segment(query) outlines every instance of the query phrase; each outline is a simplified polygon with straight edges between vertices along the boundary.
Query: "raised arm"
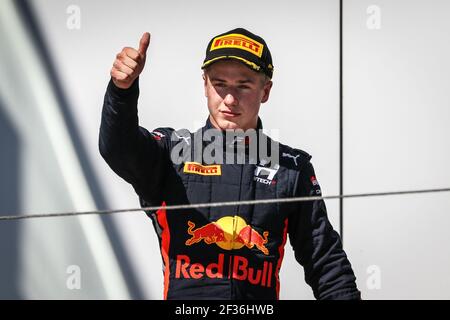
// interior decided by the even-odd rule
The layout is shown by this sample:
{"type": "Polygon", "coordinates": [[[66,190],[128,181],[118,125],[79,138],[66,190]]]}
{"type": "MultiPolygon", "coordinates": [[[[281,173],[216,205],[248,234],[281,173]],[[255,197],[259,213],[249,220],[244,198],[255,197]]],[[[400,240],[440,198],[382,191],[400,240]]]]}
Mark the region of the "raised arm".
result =
{"type": "MultiPolygon", "coordinates": [[[[160,204],[159,186],[163,180],[169,159],[168,154],[170,139],[170,134],[165,134],[169,139],[159,139],[138,124],[138,119],[139,75],[144,69],[146,58],[146,53],[150,40],[150,33],[145,33],[141,38],[138,50],[126,46],[116,57],[111,72],[111,79],[108,85],[104,99],[99,138],[99,149],[102,156],[114,172],[131,184],[137,193],[149,203],[160,204]]],[[[165,132],[160,132],[163,136],[165,132]]]]}

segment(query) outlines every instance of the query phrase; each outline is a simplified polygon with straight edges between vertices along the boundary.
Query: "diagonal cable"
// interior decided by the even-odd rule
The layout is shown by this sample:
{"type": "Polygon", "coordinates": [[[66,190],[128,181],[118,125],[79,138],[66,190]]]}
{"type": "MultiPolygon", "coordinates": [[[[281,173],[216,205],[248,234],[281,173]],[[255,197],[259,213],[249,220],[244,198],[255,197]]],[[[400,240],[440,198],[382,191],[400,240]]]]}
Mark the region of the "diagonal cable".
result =
{"type": "Polygon", "coordinates": [[[107,210],[99,210],[79,212],[42,213],[34,214],[14,215],[0,216],[0,221],[4,221],[19,220],[37,218],[45,218],[66,217],[84,215],[91,215],[95,214],[104,215],[108,214],[129,212],[148,211],[156,211],[160,209],[171,210],[190,209],[194,209],[212,207],[217,207],[243,205],[251,205],[277,203],[304,202],[331,199],[356,198],[387,196],[399,195],[418,194],[431,193],[450,192],[450,188],[440,188],[436,189],[425,189],[417,190],[397,191],[383,192],[365,193],[341,195],[297,197],[270,199],[248,200],[208,203],[188,204],[180,205],[158,206],[125,209],[107,210]]]}

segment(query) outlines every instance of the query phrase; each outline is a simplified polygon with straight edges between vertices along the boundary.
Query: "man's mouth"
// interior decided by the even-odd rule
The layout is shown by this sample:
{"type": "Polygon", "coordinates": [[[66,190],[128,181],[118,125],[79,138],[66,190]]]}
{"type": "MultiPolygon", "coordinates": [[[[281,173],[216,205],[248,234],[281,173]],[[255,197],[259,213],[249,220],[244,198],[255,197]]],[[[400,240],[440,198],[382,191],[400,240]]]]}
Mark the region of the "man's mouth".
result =
{"type": "Polygon", "coordinates": [[[222,114],[228,117],[236,117],[240,115],[240,113],[237,113],[229,111],[220,111],[222,114]]]}

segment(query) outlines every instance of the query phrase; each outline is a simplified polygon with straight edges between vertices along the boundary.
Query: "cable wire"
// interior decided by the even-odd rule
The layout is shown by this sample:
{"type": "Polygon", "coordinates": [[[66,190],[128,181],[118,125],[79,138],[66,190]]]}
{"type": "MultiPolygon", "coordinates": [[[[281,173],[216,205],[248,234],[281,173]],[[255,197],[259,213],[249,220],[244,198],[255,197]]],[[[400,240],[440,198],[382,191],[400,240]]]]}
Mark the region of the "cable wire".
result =
{"type": "Polygon", "coordinates": [[[297,197],[272,199],[249,200],[222,202],[208,203],[190,204],[180,205],[158,206],[125,209],[107,210],[101,210],[78,212],[43,213],[34,214],[14,215],[0,216],[0,221],[7,221],[40,218],[48,218],[65,217],[96,214],[103,215],[117,213],[147,211],[156,211],[162,209],[169,210],[192,209],[211,207],[217,207],[241,205],[251,205],[277,203],[304,202],[331,199],[356,198],[371,197],[385,196],[429,193],[450,192],[450,188],[442,188],[438,189],[428,189],[401,191],[365,193],[343,195],[321,196],[297,197]]]}

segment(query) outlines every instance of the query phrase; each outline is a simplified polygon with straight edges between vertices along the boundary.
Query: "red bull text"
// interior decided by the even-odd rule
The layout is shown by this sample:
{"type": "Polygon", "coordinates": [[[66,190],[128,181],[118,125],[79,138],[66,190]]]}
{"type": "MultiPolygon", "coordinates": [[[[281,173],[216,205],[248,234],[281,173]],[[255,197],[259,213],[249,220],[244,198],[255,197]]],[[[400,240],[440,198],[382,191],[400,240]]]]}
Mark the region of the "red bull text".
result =
{"type": "Polygon", "coordinates": [[[218,261],[205,265],[201,263],[191,263],[190,257],[186,255],[177,255],[177,261],[176,265],[175,278],[194,279],[201,279],[205,277],[221,279],[226,277],[242,281],[247,281],[252,284],[270,288],[272,284],[273,267],[273,263],[265,261],[263,264],[262,268],[249,267],[249,261],[244,257],[235,255],[228,258],[231,260],[226,262],[230,264],[228,275],[224,275],[225,254],[218,254],[218,261]]]}

